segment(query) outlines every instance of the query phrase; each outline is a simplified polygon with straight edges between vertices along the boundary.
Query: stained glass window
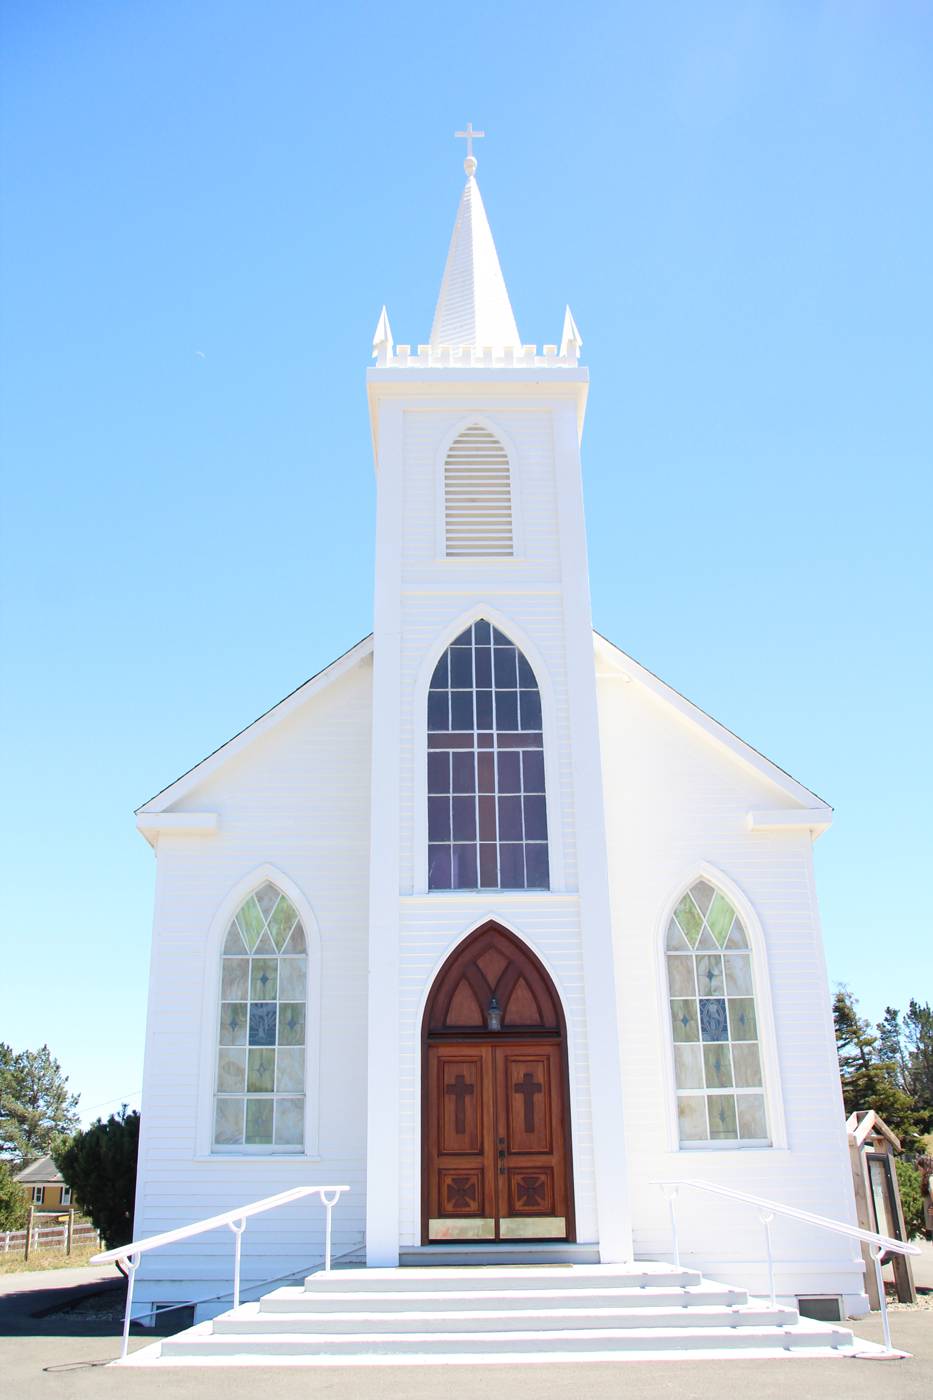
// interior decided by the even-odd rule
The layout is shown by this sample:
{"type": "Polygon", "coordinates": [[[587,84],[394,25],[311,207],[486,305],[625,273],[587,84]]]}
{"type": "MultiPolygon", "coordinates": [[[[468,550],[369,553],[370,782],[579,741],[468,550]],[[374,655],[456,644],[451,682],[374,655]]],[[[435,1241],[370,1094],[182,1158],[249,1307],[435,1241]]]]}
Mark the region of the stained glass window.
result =
{"type": "Polygon", "coordinates": [[[534,672],[519,648],[487,621],[480,619],[458,636],[440,659],[432,677],[427,702],[429,889],[548,889],[549,873],[541,699],[534,672]]]}
{"type": "Polygon", "coordinates": [[[246,899],[229,925],[223,947],[215,1103],[214,1143],[217,1148],[267,1148],[271,1150],[300,1150],[304,1144],[305,1022],[308,959],[305,932],[293,904],[268,881],[246,899]]]}
{"type": "Polygon", "coordinates": [[[706,880],[700,880],[681,898],[667,929],[666,952],[680,1143],[684,1145],[729,1141],[762,1144],[768,1141],[760,1046],[752,978],[751,955],[746,932],[730,902],[706,880]]]}

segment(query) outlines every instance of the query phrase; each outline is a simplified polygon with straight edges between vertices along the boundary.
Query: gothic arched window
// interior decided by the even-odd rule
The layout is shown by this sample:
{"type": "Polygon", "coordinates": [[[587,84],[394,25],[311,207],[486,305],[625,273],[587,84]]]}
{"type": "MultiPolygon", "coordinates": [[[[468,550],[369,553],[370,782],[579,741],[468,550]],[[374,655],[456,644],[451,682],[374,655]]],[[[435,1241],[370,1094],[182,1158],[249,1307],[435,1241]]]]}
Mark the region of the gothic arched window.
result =
{"type": "Polygon", "coordinates": [[[700,879],[681,898],[667,929],[666,950],[680,1144],[685,1145],[727,1141],[765,1143],[768,1137],[759,1036],[749,944],[745,929],[730,902],[706,880],[700,879]]]}
{"type": "Polygon", "coordinates": [[[308,962],[305,932],[293,904],[268,880],[245,900],[227,929],[221,963],[221,989],[215,1102],[214,1145],[221,1148],[238,1146],[293,1150],[304,1147],[306,1017],[308,962]]]}
{"type": "Polygon", "coordinates": [[[549,873],[541,699],[534,673],[521,651],[488,621],[479,620],[460,634],[442,656],[433,673],[427,701],[429,889],[548,889],[549,873]]]}

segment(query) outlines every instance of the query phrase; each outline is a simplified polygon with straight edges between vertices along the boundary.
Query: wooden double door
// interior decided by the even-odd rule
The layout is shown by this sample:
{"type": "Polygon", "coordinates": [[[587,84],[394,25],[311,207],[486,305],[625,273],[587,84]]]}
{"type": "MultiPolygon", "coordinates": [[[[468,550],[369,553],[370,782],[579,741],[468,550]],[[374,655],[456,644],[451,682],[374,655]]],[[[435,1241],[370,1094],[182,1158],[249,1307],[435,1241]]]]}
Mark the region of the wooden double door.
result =
{"type": "Polygon", "coordinates": [[[559,1038],[496,1037],[487,1042],[474,1039],[427,1044],[424,1170],[425,1174],[426,1240],[513,1240],[573,1238],[564,1054],[559,1038]]]}

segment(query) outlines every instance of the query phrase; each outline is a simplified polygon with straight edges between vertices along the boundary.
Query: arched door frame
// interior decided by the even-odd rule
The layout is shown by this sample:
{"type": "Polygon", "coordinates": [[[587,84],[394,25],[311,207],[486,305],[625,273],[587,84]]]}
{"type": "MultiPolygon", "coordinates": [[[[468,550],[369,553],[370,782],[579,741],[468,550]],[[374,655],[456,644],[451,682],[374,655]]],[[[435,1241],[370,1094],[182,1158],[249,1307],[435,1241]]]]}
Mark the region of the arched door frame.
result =
{"type": "Polygon", "coordinates": [[[419,1116],[420,1134],[420,1236],[422,1244],[428,1244],[428,1182],[430,1137],[428,1115],[429,1048],[432,1044],[455,1043],[498,1044],[535,1040],[558,1045],[561,1076],[560,1099],[564,1120],[564,1166],[567,1196],[567,1241],[576,1239],[572,1118],[571,1107],[570,1047],[563,1001],[555,979],[537,952],[513,929],[497,917],[488,917],[458,940],[435,969],[422,998],[419,1042],[421,1109],[419,1116]],[[504,1028],[496,1031],[485,1028],[432,1031],[430,1024],[435,998],[442,989],[449,974],[461,960],[465,961],[471,947],[491,931],[495,931],[529,964],[543,984],[554,1006],[556,1023],[554,1029],[504,1028]]]}

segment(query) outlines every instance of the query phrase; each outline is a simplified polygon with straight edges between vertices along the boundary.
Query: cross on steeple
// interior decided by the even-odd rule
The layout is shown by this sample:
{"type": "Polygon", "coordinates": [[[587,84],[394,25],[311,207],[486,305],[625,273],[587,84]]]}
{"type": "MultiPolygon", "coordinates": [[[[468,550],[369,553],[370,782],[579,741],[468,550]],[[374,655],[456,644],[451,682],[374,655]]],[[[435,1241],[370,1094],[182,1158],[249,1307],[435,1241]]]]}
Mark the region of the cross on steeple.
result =
{"type": "Polygon", "coordinates": [[[464,167],[468,175],[472,175],[478,166],[473,154],[473,140],[485,137],[485,131],[475,131],[472,126],[472,122],[468,122],[465,130],[455,132],[455,139],[465,139],[467,143],[467,154],[464,167]]]}

